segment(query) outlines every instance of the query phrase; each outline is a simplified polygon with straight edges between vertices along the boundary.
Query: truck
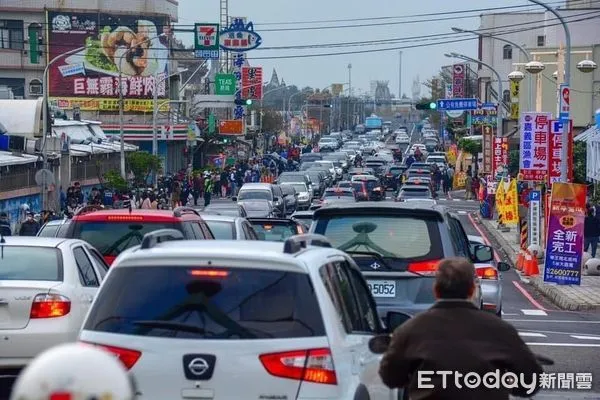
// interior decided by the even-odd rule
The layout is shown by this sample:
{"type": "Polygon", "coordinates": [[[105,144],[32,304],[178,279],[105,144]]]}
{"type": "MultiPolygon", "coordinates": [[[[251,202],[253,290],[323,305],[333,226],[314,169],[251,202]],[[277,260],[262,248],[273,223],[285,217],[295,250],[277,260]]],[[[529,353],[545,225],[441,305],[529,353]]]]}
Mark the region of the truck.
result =
{"type": "Polygon", "coordinates": [[[367,131],[374,130],[381,130],[383,125],[383,119],[373,114],[365,119],[365,127],[367,131]]]}

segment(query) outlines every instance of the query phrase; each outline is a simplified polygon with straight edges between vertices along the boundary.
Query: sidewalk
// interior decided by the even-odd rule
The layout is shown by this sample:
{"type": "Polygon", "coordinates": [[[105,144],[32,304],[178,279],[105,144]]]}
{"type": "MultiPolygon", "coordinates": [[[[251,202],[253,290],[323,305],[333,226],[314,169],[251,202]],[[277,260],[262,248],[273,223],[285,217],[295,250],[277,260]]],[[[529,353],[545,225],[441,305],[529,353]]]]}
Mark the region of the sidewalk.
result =
{"type": "MultiPolygon", "coordinates": [[[[520,275],[522,281],[529,284],[555,304],[562,309],[574,311],[589,310],[600,310],[600,276],[588,276],[582,275],[580,286],[572,285],[558,285],[546,283],[543,280],[544,265],[539,265],[540,275],[535,277],[527,277],[520,275]]],[[[491,220],[483,219],[478,216],[474,219],[486,229],[499,244],[510,261],[514,264],[519,250],[519,242],[516,228],[512,227],[510,232],[502,232],[497,229],[497,223],[491,220]]]]}

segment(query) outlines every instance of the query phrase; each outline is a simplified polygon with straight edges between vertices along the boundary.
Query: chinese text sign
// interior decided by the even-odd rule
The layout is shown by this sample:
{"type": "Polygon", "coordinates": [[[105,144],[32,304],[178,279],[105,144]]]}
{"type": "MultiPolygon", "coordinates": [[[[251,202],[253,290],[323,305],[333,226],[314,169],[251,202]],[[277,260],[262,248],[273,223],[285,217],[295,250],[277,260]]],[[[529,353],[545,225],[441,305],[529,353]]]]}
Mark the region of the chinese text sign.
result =
{"type": "Polygon", "coordinates": [[[465,69],[465,64],[454,64],[453,67],[452,98],[460,98],[464,97],[465,77],[466,76],[465,69]]]}
{"type": "Polygon", "coordinates": [[[565,285],[579,285],[581,281],[581,267],[583,250],[585,210],[587,187],[583,185],[558,182],[553,184],[550,205],[546,249],[546,255],[544,273],[544,281],[565,285]]]}
{"type": "Polygon", "coordinates": [[[245,99],[262,100],[263,82],[263,74],[262,67],[242,67],[241,71],[242,73],[242,98],[245,99]]]}
{"type": "Polygon", "coordinates": [[[506,168],[508,165],[508,138],[504,137],[494,137],[493,152],[493,172],[494,176],[499,173],[502,172],[502,168],[506,168]]]}
{"type": "Polygon", "coordinates": [[[486,124],[483,128],[483,142],[482,146],[483,154],[483,172],[487,174],[492,173],[493,163],[493,136],[492,127],[486,124]]]}
{"type": "Polygon", "coordinates": [[[565,136],[567,137],[566,142],[569,147],[568,152],[567,164],[568,176],[569,181],[572,181],[573,177],[573,129],[572,120],[569,120],[569,125],[567,128],[564,123],[559,120],[552,120],[550,124],[549,147],[548,178],[550,185],[561,180],[561,170],[562,148],[565,136]]]}
{"type": "Polygon", "coordinates": [[[538,113],[532,112],[530,113],[523,113],[521,124],[520,153],[520,173],[523,174],[523,179],[531,181],[543,181],[547,174],[548,164],[548,146],[551,117],[551,113],[538,113]]]}

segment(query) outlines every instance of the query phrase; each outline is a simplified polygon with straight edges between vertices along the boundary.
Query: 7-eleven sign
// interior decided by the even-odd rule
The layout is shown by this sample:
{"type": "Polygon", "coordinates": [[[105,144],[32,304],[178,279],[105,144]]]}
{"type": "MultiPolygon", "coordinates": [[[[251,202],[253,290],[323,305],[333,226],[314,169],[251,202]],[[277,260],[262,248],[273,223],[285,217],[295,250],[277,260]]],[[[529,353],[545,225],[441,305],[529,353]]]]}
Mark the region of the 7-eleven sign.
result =
{"type": "Polygon", "coordinates": [[[206,50],[219,50],[219,24],[199,23],[201,24],[195,24],[195,50],[205,51],[206,50]]]}

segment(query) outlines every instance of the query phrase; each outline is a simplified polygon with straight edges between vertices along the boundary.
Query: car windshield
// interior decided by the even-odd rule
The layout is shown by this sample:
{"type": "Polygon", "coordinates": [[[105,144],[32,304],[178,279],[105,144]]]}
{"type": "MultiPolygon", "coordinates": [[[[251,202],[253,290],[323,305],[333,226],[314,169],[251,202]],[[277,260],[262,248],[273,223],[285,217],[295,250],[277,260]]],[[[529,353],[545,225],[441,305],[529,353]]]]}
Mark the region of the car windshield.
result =
{"type": "Polygon", "coordinates": [[[291,223],[270,222],[266,223],[262,222],[251,222],[252,225],[260,240],[280,242],[284,242],[288,238],[297,234],[298,232],[296,223],[290,222],[291,223]]]}
{"type": "Polygon", "coordinates": [[[325,192],[324,197],[327,198],[334,197],[332,198],[341,197],[350,197],[350,198],[354,197],[354,193],[350,191],[342,191],[344,190],[336,191],[329,191],[329,190],[325,192]]]}
{"type": "Polygon", "coordinates": [[[304,184],[299,184],[295,183],[290,185],[295,189],[295,191],[299,193],[303,193],[308,192],[308,189],[306,185],[304,184]]]}
{"type": "Polygon", "coordinates": [[[179,223],[135,221],[137,222],[104,222],[82,221],[77,223],[76,232],[76,237],[87,242],[97,249],[103,256],[117,256],[123,251],[131,247],[141,244],[144,235],[153,231],[163,229],[171,229],[182,230],[179,223]]]}
{"type": "Polygon", "coordinates": [[[257,200],[264,200],[269,201],[273,200],[272,193],[270,190],[248,189],[244,190],[240,190],[238,194],[238,201],[257,200]]]}
{"type": "MultiPolygon", "coordinates": [[[[63,281],[63,270],[60,250],[53,247],[42,247],[1,245],[0,248],[0,282],[5,280],[34,281],[63,281]]],[[[0,309],[0,316],[2,312],[0,309]]]]}
{"type": "MultiPolygon", "coordinates": [[[[380,215],[375,213],[371,215],[347,215],[323,216],[317,219],[314,233],[321,234],[327,237],[335,248],[349,252],[365,252],[374,253],[381,257],[388,258],[398,261],[411,261],[439,259],[443,257],[443,250],[436,220],[413,217],[408,215],[380,215]]],[[[408,265],[403,264],[404,270],[408,265]]]]}
{"type": "Polygon", "coordinates": [[[235,239],[234,234],[234,224],[230,222],[222,221],[206,221],[207,224],[213,235],[216,240],[230,240],[235,239]]]}
{"type": "Polygon", "coordinates": [[[174,265],[161,267],[130,267],[117,269],[108,274],[85,323],[84,330],[128,335],[180,339],[237,340],[299,338],[325,336],[324,325],[314,288],[308,274],[273,270],[243,268],[192,268],[174,265]]]}
{"type": "Polygon", "coordinates": [[[426,188],[406,188],[401,191],[401,195],[404,197],[419,198],[429,198],[430,196],[429,190],[426,188]]]}
{"type": "Polygon", "coordinates": [[[402,168],[397,167],[393,167],[389,169],[389,173],[390,173],[395,176],[402,174],[403,170],[402,168]]]}
{"type": "Polygon", "coordinates": [[[266,211],[270,210],[269,202],[265,201],[252,201],[244,204],[244,208],[248,211],[266,211]]]}

